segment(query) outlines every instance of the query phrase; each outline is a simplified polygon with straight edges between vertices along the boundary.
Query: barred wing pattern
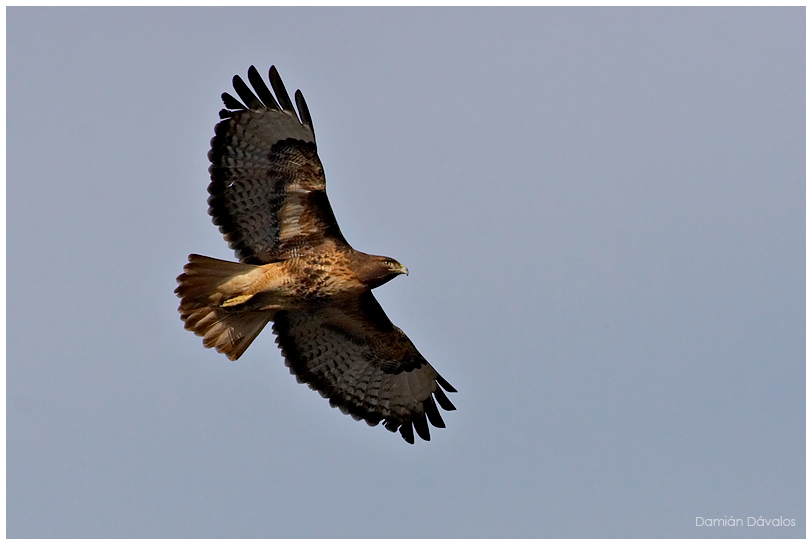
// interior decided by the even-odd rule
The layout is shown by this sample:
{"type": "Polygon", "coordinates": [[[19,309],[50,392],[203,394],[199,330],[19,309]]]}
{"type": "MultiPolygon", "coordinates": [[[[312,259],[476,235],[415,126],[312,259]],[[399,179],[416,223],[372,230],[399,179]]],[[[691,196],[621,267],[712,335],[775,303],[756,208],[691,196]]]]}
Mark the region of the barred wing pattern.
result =
{"type": "Polygon", "coordinates": [[[356,304],[336,305],[313,311],[282,311],[274,317],[274,331],[291,373],[329,400],[331,405],[358,420],[364,419],[372,427],[383,421],[385,427],[391,431],[398,430],[408,443],[414,443],[414,431],[425,440],[431,439],[427,420],[436,428],[446,427],[436,404],[448,411],[456,409],[443,391],[457,392],[421,355],[402,331],[390,322],[371,292],[366,292],[356,304]]]}
{"type": "Polygon", "coordinates": [[[209,154],[211,182],[209,186],[209,213],[240,261],[252,264],[264,264],[294,255],[298,248],[318,246],[327,239],[346,245],[326,196],[324,172],[316,151],[315,137],[309,111],[300,90],[295,95],[299,118],[275,67],[270,67],[269,78],[278,102],[253,66],[247,72],[256,94],[236,75],[233,80],[234,87],[244,104],[227,93],[221,95],[226,108],[219,113],[223,120],[216,127],[209,154]]]}

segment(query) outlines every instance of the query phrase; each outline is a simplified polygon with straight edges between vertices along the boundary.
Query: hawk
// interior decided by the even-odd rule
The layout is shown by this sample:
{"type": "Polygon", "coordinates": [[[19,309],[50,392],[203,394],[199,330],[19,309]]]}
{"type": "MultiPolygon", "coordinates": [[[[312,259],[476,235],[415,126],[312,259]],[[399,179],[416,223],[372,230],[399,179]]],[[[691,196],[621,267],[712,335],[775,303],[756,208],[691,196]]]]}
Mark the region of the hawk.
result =
{"type": "Polygon", "coordinates": [[[302,92],[295,92],[298,115],[275,67],[269,69],[272,92],[252,65],[247,76],[253,90],[237,75],[232,84],[241,101],[226,93],[221,94],[224,103],[208,155],[210,162],[209,213],[238,259],[238,263],[192,254],[177,281],[176,295],[181,299],[179,310],[185,328],[203,337],[203,344],[237,361],[269,321],[289,371],[345,413],[372,426],[382,422],[384,427],[414,444],[414,430],[423,440],[430,440],[429,423],[438,428],[446,427],[437,406],[449,411],[455,408],[443,391],[457,392],[422,356],[405,334],[390,321],[370,290],[409,270],[393,258],[362,253],[352,248],[341,233],[326,195],[324,170],[318,156],[312,120],[302,92]]]}

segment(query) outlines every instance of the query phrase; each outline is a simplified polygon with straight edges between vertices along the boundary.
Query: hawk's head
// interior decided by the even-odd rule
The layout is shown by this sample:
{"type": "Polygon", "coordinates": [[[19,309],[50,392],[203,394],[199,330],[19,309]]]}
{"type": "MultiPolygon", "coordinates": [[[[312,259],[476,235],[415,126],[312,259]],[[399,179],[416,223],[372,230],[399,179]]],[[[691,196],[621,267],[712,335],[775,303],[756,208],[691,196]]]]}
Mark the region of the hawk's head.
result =
{"type": "Polygon", "coordinates": [[[408,274],[408,269],[393,258],[382,256],[374,256],[366,254],[356,270],[356,274],[360,281],[370,289],[377,287],[387,282],[393,278],[401,274],[408,274]]]}

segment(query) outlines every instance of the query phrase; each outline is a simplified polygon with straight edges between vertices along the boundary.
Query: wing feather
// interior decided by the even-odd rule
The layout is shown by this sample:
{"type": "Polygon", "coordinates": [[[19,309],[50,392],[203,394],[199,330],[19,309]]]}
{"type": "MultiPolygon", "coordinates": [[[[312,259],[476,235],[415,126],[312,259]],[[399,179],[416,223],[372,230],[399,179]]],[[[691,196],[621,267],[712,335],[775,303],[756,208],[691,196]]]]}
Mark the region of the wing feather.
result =
{"type": "MultiPolygon", "coordinates": [[[[456,410],[456,408],[453,404],[448,398],[445,394],[442,389],[438,389],[434,392],[434,396],[436,399],[438,404],[444,409],[448,411],[456,410]]],[[[439,379],[438,382],[442,387],[444,380],[442,382],[439,379]]],[[[443,377],[439,377],[440,379],[443,377]]]]}
{"type": "Polygon", "coordinates": [[[269,70],[269,79],[278,99],[282,110],[295,112],[294,108],[284,85],[275,66],[271,66],[269,70]]]}
{"type": "Polygon", "coordinates": [[[399,431],[406,441],[414,442],[414,431],[424,440],[430,440],[429,423],[438,428],[445,426],[436,405],[450,411],[455,409],[442,391],[440,383],[450,386],[420,354],[402,331],[390,323],[371,292],[366,292],[358,301],[332,305],[315,310],[283,311],[274,316],[274,332],[291,373],[330,400],[330,404],[357,419],[364,419],[370,426],[382,422],[389,431],[399,431]]]}
{"type": "Polygon", "coordinates": [[[223,102],[227,109],[232,110],[243,110],[247,109],[245,106],[232,96],[229,94],[224,92],[221,96],[223,102]]]}
{"type": "Polygon", "coordinates": [[[248,68],[248,75],[249,81],[257,93],[259,98],[268,109],[280,110],[280,108],[272,94],[254,66],[253,65],[248,68]]]}
{"type": "Polygon", "coordinates": [[[411,414],[411,420],[415,430],[417,433],[423,440],[428,441],[430,440],[430,434],[428,425],[425,414],[424,412],[417,412],[411,414]]]}
{"type": "Polygon", "coordinates": [[[300,120],[275,67],[270,68],[270,80],[276,99],[255,68],[250,67],[247,76],[253,90],[238,76],[233,77],[233,86],[242,103],[227,93],[222,94],[226,109],[221,112],[222,121],[216,125],[209,154],[211,182],[209,186],[209,213],[240,261],[252,264],[264,264],[295,255],[303,248],[317,247],[327,241],[349,247],[340,231],[326,195],[326,185],[323,168],[318,157],[310,114],[303,96],[297,91],[296,100],[302,120],[300,120]]]}
{"type": "Polygon", "coordinates": [[[424,408],[426,415],[433,426],[439,428],[445,428],[445,424],[438,410],[433,398],[429,396],[424,403],[424,408]]]}
{"type": "Polygon", "coordinates": [[[237,74],[233,78],[233,85],[235,90],[243,101],[243,103],[247,105],[250,110],[263,110],[265,107],[251,90],[237,74]]]}
{"type": "Polygon", "coordinates": [[[297,90],[295,94],[295,98],[296,102],[299,112],[302,124],[307,127],[313,132],[313,125],[310,113],[301,91],[297,90]]]}

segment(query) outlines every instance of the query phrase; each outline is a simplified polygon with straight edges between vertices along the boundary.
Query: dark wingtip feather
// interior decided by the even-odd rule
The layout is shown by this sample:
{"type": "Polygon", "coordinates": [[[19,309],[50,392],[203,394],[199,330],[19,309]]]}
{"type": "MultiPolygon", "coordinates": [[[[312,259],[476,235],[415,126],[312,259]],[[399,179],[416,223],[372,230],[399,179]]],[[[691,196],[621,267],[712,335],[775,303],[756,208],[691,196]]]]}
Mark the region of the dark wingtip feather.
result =
{"type": "Polygon", "coordinates": [[[384,421],[384,427],[388,430],[394,432],[398,431],[398,424],[393,421],[388,420],[384,421]]]}
{"type": "Polygon", "coordinates": [[[400,425],[400,432],[403,438],[406,442],[410,444],[414,444],[414,435],[411,421],[400,425]]]}
{"type": "Polygon", "coordinates": [[[439,374],[436,379],[437,383],[443,388],[447,391],[452,393],[456,393],[458,391],[451,385],[441,376],[439,374]]]}
{"type": "Polygon", "coordinates": [[[433,398],[430,396],[424,401],[423,405],[425,413],[428,418],[429,422],[435,427],[440,428],[445,428],[445,424],[438,410],[433,398]]]}
{"type": "Polygon", "coordinates": [[[445,410],[450,411],[456,410],[456,408],[441,389],[437,389],[434,393],[436,399],[438,404],[445,410]]]}
{"type": "Polygon", "coordinates": [[[290,98],[275,66],[271,66],[269,73],[269,79],[282,109],[286,111],[293,111],[294,109],[290,98]]]}
{"type": "Polygon", "coordinates": [[[425,413],[413,413],[411,420],[417,433],[423,440],[428,441],[430,440],[430,434],[428,425],[425,413]]]}
{"type": "Polygon", "coordinates": [[[249,81],[254,88],[259,98],[267,108],[276,110],[280,109],[274,97],[261,77],[259,73],[253,65],[248,68],[248,75],[249,81]]]}
{"type": "Polygon", "coordinates": [[[265,107],[251,90],[239,76],[235,75],[233,78],[233,85],[235,90],[245,104],[252,110],[263,110],[265,107]]]}
{"type": "Polygon", "coordinates": [[[246,110],[247,108],[241,103],[229,94],[224,92],[221,96],[221,98],[226,108],[232,110],[246,110]]]}
{"type": "Polygon", "coordinates": [[[302,124],[310,128],[312,132],[314,132],[313,125],[310,113],[302,92],[298,89],[295,94],[295,98],[299,113],[302,124]]]}

